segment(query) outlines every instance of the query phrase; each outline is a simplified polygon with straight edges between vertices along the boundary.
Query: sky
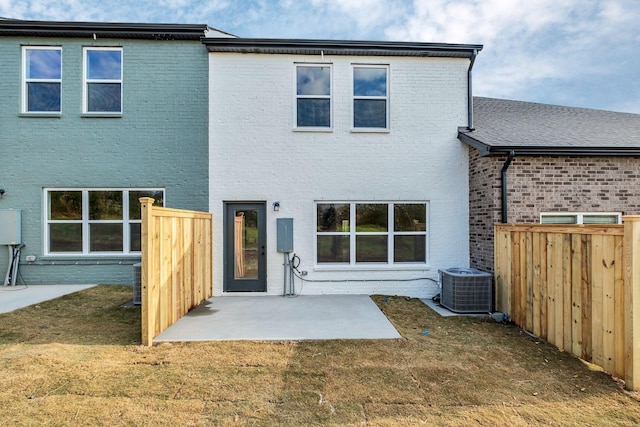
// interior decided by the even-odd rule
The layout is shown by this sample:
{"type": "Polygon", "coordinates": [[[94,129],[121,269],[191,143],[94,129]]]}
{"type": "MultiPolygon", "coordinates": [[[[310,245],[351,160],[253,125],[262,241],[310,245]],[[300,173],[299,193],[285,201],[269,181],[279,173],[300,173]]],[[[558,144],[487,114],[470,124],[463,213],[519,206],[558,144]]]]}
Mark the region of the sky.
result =
{"type": "Polygon", "coordinates": [[[0,0],[0,17],[33,20],[205,24],[240,37],[393,41],[480,44],[484,45],[473,67],[473,94],[482,96],[635,113],[640,113],[640,33],[637,29],[640,18],[640,1],[636,0],[138,0],[0,0]]]}

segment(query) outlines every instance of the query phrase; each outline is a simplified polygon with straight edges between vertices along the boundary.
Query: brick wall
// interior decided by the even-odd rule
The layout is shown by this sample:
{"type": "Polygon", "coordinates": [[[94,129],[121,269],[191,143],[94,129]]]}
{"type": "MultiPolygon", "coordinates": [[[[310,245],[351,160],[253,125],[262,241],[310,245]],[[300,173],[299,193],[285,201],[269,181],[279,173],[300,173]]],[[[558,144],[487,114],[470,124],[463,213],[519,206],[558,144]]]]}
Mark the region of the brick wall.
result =
{"type": "MultiPolygon", "coordinates": [[[[214,53],[210,55],[211,120],[210,124],[211,212],[221,220],[224,201],[266,201],[267,208],[267,293],[282,294],[283,278],[282,255],[276,252],[276,217],[294,218],[294,251],[302,259],[298,269],[308,271],[308,279],[325,281],[304,283],[303,294],[340,293],[382,293],[428,297],[437,292],[436,284],[427,280],[403,281],[397,280],[427,277],[438,279],[437,269],[468,265],[468,148],[456,139],[457,127],[466,124],[466,81],[468,60],[443,58],[367,57],[325,56],[324,61],[332,64],[333,129],[320,132],[294,130],[295,80],[295,63],[320,63],[321,56],[214,53]],[[320,200],[337,201],[429,201],[429,266],[395,265],[331,268],[315,265],[315,203],[320,200]],[[352,64],[389,64],[390,132],[352,132],[352,64]],[[274,201],[280,201],[280,211],[276,213],[269,208],[274,201]]],[[[214,294],[222,293],[223,225],[220,220],[214,223],[214,294]]]]}
{"type": "MultiPolygon", "coordinates": [[[[133,276],[132,263],[139,262],[138,256],[44,256],[44,217],[43,188],[133,188],[146,187],[166,189],[165,197],[168,206],[187,209],[206,210],[208,206],[208,69],[206,48],[198,41],[94,40],[57,38],[40,39],[36,38],[1,37],[0,42],[0,129],[0,156],[3,160],[0,187],[6,189],[6,194],[0,201],[0,209],[22,209],[23,255],[36,255],[37,263],[23,263],[20,268],[24,281],[29,284],[131,283],[133,276]],[[21,87],[21,44],[62,46],[62,114],[58,117],[31,117],[20,115],[21,87]],[[115,118],[82,117],[82,47],[91,46],[121,46],[123,50],[123,115],[115,118]]],[[[0,247],[0,271],[5,274],[7,262],[6,247],[0,247]]]]}
{"type": "MultiPolygon", "coordinates": [[[[507,172],[508,202],[508,223],[539,223],[541,212],[620,212],[624,215],[640,215],[640,159],[627,157],[549,157],[515,156],[507,172]]],[[[476,149],[470,149],[470,258],[472,266],[493,271],[493,224],[501,221],[501,192],[500,173],[506,157],[479,158],[476,149]]]]}

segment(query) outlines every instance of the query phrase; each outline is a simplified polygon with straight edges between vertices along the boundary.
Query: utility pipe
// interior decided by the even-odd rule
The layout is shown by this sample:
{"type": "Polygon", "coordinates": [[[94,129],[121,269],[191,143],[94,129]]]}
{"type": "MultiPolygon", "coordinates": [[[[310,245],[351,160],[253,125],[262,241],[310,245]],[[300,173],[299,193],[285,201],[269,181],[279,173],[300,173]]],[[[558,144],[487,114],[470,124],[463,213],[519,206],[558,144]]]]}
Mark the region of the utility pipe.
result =
{"type": "Polygon", "coordinates": [[[501,185],[502,195],[501,199],[502,215],[502,223],[506,224],[508,220],[507,213],[507,171],[515,155],[515,151],[511,150],[508,155],[507,159],[506,159],[501,171],[501,185]]]}
{"type": "Polygon", "coordinates": [[[473,106],[472,83],[472,70],[477,54],[477,49],[474,49],[471,57],[469,66],[468,71],[467,81],[468,93],[468,130],[472,131],[474,130],[473,123],[473,106]]]}

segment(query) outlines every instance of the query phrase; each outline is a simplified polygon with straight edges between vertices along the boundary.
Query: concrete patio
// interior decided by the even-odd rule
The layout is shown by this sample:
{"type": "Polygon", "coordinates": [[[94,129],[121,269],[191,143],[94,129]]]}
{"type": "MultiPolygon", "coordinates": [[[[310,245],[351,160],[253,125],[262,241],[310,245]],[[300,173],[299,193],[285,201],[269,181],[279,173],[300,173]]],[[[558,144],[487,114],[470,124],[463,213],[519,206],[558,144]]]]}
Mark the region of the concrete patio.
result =
{"type": "Polygon", "coordinates": [[[360,339],[394,339],[402,337],[368,295],[323,295],[290,297],[274,296],[233,296],[215,297],[206,301],[155,338],[153,342],[174,341],[254,340],[295,340],[360,339]]]}

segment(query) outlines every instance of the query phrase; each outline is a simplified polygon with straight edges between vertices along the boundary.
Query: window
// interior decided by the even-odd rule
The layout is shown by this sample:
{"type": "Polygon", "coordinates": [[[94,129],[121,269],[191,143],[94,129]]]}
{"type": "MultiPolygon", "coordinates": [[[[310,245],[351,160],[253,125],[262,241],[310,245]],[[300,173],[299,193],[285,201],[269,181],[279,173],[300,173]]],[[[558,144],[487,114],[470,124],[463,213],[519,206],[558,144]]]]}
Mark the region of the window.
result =
{"type": "Polygon", "coordinates": [[[49,189],[45,191],[46,207],[46,254],[125,254],[141,252],[141,215],[139,197],[151,197],[155,199],[154,205],[164,206],[164,190],[158,189],[68,189],[49,189]]]}
{"type": "Polygon", "coordinates": [[[316,206],[317,225],[316,230],[316,264],[336,264],[347,265],[370,264],[425,264],[427,260],[427,202],[369,203],[318,202],[316,206]]]}
{"type": "Polygon", "coordinates": [[[83,109],[84,113],[113,113],[118,114],[122,112],[122,48],[84,48],[84,82],[83,109]]]}
{"type": "Polygon", "coordinates": [[[327,65],[298,65],[296,68],[296,126],[299,128],[331,128],[331,67],[327,65]]]}
{"type": "Polygon", "coordinates": [[[545,212],[540,214],[540,223],[543,224],[621,224],[622,217],[621,213],[577,213],[555,212],[545,212]]]}
{"type": "Polygon", "coordinates": [[[61,113],[61,99],[62,49],[59,47],[25,47],[23,49],[23,100],[22,113],[61,113]]]}
{"type": "Polygon", "coordinates": [[[353,69],[353,128],[378,129],[388,129],[388,118],[389,114],[388,101],[388,67],[372,66],[355,66],[353,69]]]}

